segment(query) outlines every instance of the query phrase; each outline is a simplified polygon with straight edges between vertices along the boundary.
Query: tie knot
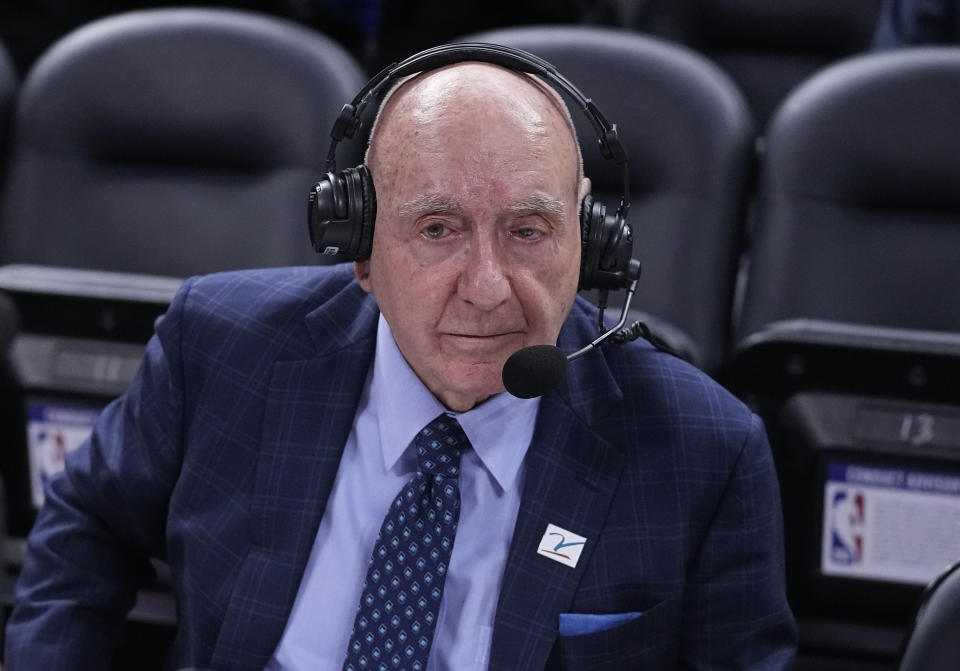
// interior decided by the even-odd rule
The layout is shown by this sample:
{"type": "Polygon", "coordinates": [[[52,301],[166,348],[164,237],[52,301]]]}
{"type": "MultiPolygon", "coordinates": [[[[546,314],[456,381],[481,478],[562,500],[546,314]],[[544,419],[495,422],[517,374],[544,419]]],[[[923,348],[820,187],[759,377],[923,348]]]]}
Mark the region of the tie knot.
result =
{"type": "Polygon", "coordinates": [[[458,478],[459,474],[460,459],[462,452],[470,446],[469,440],[456,419],[444,414],[442,414],[433,420],[416,435],[415,440],[419,470],[424,473],[458,478]]]}

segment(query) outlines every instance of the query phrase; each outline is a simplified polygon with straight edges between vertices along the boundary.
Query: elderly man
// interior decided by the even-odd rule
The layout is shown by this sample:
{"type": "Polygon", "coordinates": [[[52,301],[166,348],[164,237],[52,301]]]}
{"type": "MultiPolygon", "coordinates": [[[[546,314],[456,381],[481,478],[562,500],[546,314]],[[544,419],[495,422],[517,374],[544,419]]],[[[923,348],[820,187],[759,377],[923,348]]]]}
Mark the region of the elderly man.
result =
{"type": "Polygon", "coordinates": [[[597,311],[576,297],[581,248],[579,208],[588,191],[570,118],[558,96],[538,79],[492,64],[465,62],[407,78],[389,96],[374,127],[367,162],[377,194],[372,256],[352,267],[283,269],[222,274],[187,281],[158,328],[129,393],[105,410],[88,444],[69,457],[65,474],[54,481],[32,537],[7,638],[9,668],[102,668],[152,555],[170,563],[180,625],[171,666],[219,669],[782,669],[793,655],[794,624],[785,600],[778,491],[768,446],[759,420],[705,375],[642,342],[604,350],[576,363],[560,385],[540,398],[521,400],[503,391],[501,372],[507,357],[524,346],[555,343],[572,350],[595,335],[597,311]]]}

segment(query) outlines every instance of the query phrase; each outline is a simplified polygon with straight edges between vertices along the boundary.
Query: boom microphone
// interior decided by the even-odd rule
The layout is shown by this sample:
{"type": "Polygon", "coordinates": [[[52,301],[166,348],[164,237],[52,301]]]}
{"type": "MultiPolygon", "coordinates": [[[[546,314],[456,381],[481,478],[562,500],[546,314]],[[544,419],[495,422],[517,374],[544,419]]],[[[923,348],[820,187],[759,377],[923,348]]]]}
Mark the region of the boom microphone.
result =
{"type": "Polygon", "coordinates": [[[535,345],[520,349],[508,358],[503,368],[502,377],[506,390],[516,397],[526,399],[541,396],[559,383],[566,372],[568,360],[560,348],[550,345],[535,345]]]}
{"type": "MultiPolygon", "coordinates": [[[[536,345],[523,348],[511,355],[505,363],[502,373],[502,379],[505,389],[514,396],[526,399],[543,395],[556,386],[563,378],[566,372],[568,363],[591,351],[604,341],[620,331],[626,323],[628,310],[637,286],[637,280],[635,276],[629,284],[619,320],[615,327],[605,331],[596,339],[584,347],[569,355],[564,355],[560,348],[552,345],[536,345]]],[[[600,319],[602,324],[602,309],[600,319]]]]}

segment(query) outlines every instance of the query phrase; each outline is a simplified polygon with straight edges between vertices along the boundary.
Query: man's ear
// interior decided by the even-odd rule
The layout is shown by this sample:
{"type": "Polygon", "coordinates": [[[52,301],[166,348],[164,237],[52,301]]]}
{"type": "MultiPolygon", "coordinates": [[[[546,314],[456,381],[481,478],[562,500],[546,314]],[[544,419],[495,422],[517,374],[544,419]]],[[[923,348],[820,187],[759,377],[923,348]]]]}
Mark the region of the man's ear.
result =
{"type": "Polygon", "coordinates": [[[580,191],[578,197],[578,203],[582,202],[583,198],[590,193],[591,189],[591,181],[588,177],[583,177],[580,183],[580,191]]]}
{"type": "Polygon", "coordinates": [[[354,267],[355,275],[361,287],[368,292],[372,292],[372,285],[370,279],[370,260],[354,262],[354,267]]]}

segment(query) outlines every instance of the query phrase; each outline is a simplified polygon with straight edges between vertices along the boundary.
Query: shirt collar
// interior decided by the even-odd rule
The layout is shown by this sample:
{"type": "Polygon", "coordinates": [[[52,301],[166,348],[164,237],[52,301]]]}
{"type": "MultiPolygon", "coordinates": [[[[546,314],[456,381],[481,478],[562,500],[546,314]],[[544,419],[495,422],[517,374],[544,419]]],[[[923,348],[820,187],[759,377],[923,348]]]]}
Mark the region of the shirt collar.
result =
{"type": "Polygon", "coordinates": [[[392,469],[419,431],[442,412],[457,418],[483,465],[491,474],[501,489],[509,489],[514,486],[533,433],[540,399],[519,399],[504,391],[467,412],[459,413],[447,410],[426,387],[410,367],[397,347],[389,326],[381,313],[379,319],[373,373],[370,388],[370,401],[376,412],[385,469],[392,469]]]}

